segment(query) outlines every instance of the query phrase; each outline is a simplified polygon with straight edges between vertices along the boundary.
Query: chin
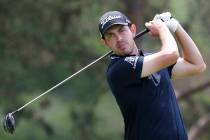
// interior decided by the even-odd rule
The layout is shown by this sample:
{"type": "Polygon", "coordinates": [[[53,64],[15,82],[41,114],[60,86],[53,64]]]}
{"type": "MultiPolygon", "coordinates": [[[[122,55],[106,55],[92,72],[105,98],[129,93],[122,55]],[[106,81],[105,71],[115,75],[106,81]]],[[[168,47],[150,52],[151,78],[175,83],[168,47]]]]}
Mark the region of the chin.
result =
{"type": "Polygon", "coordinates": [[[128,50],[130,49],[126,50],[123,51],[125,55],[129,55],[133,53],[132,50],[128,50]]]}
{"type": "Polygon", "coordinates": [[[131,55],[133,53],[132,50],[127,48],[128,49],[120,50],[119,50],[115,53],[122,56],[127,55],[131,55]]]}

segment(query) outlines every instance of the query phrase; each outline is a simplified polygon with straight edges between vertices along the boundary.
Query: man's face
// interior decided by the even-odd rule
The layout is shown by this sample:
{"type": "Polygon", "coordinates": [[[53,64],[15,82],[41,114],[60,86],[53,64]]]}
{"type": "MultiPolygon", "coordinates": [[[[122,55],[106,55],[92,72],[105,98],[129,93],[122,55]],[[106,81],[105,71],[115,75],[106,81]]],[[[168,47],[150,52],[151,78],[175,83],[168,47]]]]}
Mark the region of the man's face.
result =
{"type": "Polygon", "coordinates": [[[135,29],[132,28],[134,28],[133,25],[131,27],[122,25],[114,25],[108,29],[104,35],[104,41],[105,45],[109,47],[110,49],[114,51],[115,54],[122,55],[128,55],[133,53],[135,45],[133,38],[135,34],[135,29]]]}

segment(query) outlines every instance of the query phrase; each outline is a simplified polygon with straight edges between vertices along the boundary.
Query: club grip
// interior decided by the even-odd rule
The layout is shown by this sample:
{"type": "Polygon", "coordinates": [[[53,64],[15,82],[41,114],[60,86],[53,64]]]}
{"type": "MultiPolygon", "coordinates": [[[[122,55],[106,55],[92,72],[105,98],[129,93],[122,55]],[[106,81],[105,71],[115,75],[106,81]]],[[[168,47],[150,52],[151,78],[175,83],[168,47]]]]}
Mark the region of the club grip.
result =
{"type": "Polygon", "coordinates": [[[144,29],[140,32],[136,34],[137,35],[133,38],[136,39],[149,32],[149,30],[150,29],[146,28],[144,29]]]}

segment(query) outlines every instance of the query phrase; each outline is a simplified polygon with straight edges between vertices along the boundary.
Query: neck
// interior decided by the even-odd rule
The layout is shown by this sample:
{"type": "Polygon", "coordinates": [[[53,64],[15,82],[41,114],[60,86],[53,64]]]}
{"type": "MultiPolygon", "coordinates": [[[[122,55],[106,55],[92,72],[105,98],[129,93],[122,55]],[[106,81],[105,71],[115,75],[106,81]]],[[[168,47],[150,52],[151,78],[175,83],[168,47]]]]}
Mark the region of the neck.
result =
{"type": "Polygon", "coordinates": [[[131,51],[131,55],[138,55],[139,53],[138,47],[137,47],[135,43],[135,48],[134,46],[132,53],[131,51]]]}

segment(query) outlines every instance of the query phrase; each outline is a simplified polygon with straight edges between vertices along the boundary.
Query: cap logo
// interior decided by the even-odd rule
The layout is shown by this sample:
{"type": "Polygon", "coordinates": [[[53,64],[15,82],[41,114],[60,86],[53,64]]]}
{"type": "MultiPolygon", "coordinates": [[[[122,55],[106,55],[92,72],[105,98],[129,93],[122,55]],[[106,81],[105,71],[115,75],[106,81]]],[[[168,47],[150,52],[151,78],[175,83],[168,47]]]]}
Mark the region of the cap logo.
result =
{"type": "Polygon", "coordinates": [[[103,28],[105,24],[111,20],[116,19],[122,18],[121,17],[121,15],[111,15],[102,20],[100,24],[101,24],[101,28],[103,28]]]}

